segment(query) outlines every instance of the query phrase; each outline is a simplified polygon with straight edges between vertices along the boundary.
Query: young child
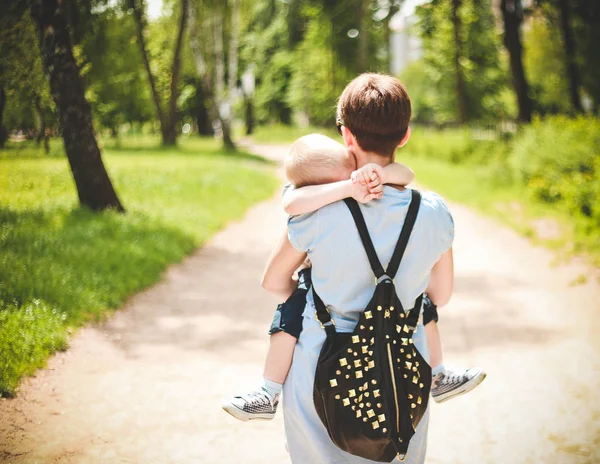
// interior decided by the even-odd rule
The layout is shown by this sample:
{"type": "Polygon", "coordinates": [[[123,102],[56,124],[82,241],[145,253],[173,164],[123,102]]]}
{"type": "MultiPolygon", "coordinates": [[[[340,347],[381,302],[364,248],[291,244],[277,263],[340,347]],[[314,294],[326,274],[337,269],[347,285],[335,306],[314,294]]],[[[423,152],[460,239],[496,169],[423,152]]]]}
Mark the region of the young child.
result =
{"type": "MultiPolygon", "coordinates": [[[[350,197],[363,204],[382,197],[384,183],[403,187],[411,183],[415,176],[411,169],[400,163],[392,163],[384,168],[375,164],[368,164],[356,171],[356,162],[344,146],[325,136],[314,134],[299,138],[292,146],[285,163],[286,176],[293,186],[285,186],[283,198],[285,211],[291,215],[310,213],[328,204],[350,197]]],[[[254,390],[242,395],[237,395],[223,403],[223,409],[236,418],[245,421],[255,419],[272,419],[276,412],[282,387],[291,365],[296,342],[302,329],[302,322],[307,294],[310,288],[310,264],[307,260],[298,271],[298,285],[292,295],[282,295],[287,300],[278,306],[269,333],[271,339],[264,370],[262,385],[254,390]]],[[[486,375],[480,368],[462,369],[451,369],[443,363],[440,337],[437,326],[437,307],[425,296],[424,303],[423,322],[425,326],[433,376],[431,395],[436,402],[442,402],[469,391],[481,383],[486,375]]]]}

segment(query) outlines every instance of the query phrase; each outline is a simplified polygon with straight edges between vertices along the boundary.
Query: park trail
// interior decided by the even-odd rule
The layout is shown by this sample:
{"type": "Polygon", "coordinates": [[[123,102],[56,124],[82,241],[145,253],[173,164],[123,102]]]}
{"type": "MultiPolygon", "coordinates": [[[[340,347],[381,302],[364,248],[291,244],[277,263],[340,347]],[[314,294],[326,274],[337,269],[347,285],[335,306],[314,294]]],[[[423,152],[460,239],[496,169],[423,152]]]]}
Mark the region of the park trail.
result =
{"type": "MultiPolygon", "coordinates": [[[[270,251],[286,222],[277,196],[252,208],[241,222],[231,224],[188,259],[168,269],[160,283],[134,296],[104,324],[85,327],[73,339],[70,349],[53,357],[46,368],[24,382],[16,399],[0,400],[0,461],[8,463],[116,463],[289,463],[285,448],[282,414],[270,422],[240,423],[221,410],[221,398],[257,383],[268,344],[266,331],[278,301],[260,288],[260,276],[270,251]]],[[[592,270],[579,263],[555,265],[553,252],[537,247],[505,227],[462,206],[451,204],[456,226],[456,291],[450,304],[441,310],[440,326],[447,363],[483,366],[489,374],[485,382],[471,393],[440,405],[432,403],[427,464],[542,463],[600,463],[600,350],[600,286],[592,270]]],[[[253,146],[254,152],[279,161],[288,149],[280,146],[253,146]]]]}

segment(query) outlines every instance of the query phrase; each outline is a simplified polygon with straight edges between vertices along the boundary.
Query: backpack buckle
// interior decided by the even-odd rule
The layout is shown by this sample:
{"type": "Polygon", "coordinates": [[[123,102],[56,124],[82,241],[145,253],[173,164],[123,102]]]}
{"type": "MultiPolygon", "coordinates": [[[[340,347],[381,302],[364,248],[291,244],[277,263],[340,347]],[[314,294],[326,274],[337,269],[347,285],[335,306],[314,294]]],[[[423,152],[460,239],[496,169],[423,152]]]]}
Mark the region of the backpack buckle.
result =
{"type": "Polygon", "coordinates": [[[375,283],[376,287],[378,284],[387,280],[391,281],[391,283],[395,284],[395,278],[390,278],[388,275],[384,274],[379,278],[378,279],[376,275],[374,278],[375,283]]]}
{"type": "Polygon", "coordinates": [[[316,309],[315,312],[315,317],[319,323],[322,329],[325,329],[330,326],[335,326],[335,323],[331,316],[329,309],[325,306],[325,310],[329,316],[330,320],[324,323],[323,323],[319,317],[318,311],[316,309]]]}

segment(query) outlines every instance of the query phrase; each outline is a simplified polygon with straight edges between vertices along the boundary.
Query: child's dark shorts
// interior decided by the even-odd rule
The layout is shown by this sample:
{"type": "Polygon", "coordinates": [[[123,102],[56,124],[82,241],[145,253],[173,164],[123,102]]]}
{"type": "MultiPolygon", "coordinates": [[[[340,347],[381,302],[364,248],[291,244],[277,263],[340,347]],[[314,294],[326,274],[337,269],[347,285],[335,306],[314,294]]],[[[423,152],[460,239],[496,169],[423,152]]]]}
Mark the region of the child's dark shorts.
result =
{"type": "Polygon", "coordinates": [[[306,295],[311,286],[311,269],[307,268],[298,272],[298,285],[296,289],[286,301],[278,306],[268,333],[272,335],[279,332],[284,332],[289,334],[298,339],[302,330],[303,313],[306,305],[306,295]]]}
{"type": "Polygon", "coordinates": [[[426,325],[432,321],[438,322],[439,318],[437,311],[437,306],[433,304],[428,295],[425,293],[423,300],[423,324],[426,325]]]}
{"type": "MultiPolygon", "coordinates": [[[[296,289],[286,301],[278,306],[276,311],[268,333],[272,335],[279,332],[284,332],[289,334],[298,339],[302,330],[303,313],[306,305],[306,296],[312,284],[311,279],[311,268],[302,269],[298,274],[298,285],[296,289]]],[[[438,322],[438,318],[437,307],[432,302],[429,297],[425,293],[423,303],[423,324],[426,325],[432,321],[438,322]]]]}

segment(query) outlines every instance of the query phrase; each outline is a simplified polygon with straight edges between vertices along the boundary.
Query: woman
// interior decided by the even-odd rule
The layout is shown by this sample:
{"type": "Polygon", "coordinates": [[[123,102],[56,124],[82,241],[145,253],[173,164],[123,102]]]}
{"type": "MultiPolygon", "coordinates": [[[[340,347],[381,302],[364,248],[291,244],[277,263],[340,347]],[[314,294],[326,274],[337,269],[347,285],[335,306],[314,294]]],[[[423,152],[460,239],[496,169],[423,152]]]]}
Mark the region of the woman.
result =
{"type": "MultiPolygon", "coordinates": [[[[290,218],[287,235],[277,246],[268,264],[262,285],[272,292],[289,295],[295,286],[292,275],[308,255],[312,264],[312,282],[315,290],[329,309],[338,331],[352,332],[360,315],[374,294],[374,277],[350,212],[343,202],[336,202],[310,214],[290,218]]],[[[394,161],[397,146],[407,142],[409,136],[410,102],[404,89],[396,79],[377,75],[362,75],[350,83],[340,98],[338,106],[338,118],[345,144],[360,168],[369,162],[384,166],[394,161]],[[367,138],[374,123],[379,132],[375,137],[367,138]],[[375,93],[377,106],[370,100],[375,93]],[[387,137],[386,130],[397,138],[387,137]]],[[[356,463],[365,464],[372,462],[343,452],[332,443],[316,412],[313,401],[313,387],[316,365],[326,334],[316,319],[312,292],[309,292],[303,320],[303,330],[296,346],[292,367],[284,385],[283,402],[287,446],[293,463],[308,464],[356,463]]],[[[405,309],[412,308],[417,297],[426,290],[435,304],[444,306],[452,293],[453,273],[452,243],[454,234],[453,220],[444,201],[436,194],[424,192],[415,225],[395,280],[397,293],[405,309]]],[[[383,198],[360,206],[381,264],[387,265],[397,242],[411,199],[411,191],[385,186],[383,198]]],[[[406,462],[412,464],[423,463],[425,458],[428,418],[426,413],[411,440],[406,462]]],[[[414,337],[414,344],[424,357],[428,359],[423,327],[420,323],[414,337]]]]}

